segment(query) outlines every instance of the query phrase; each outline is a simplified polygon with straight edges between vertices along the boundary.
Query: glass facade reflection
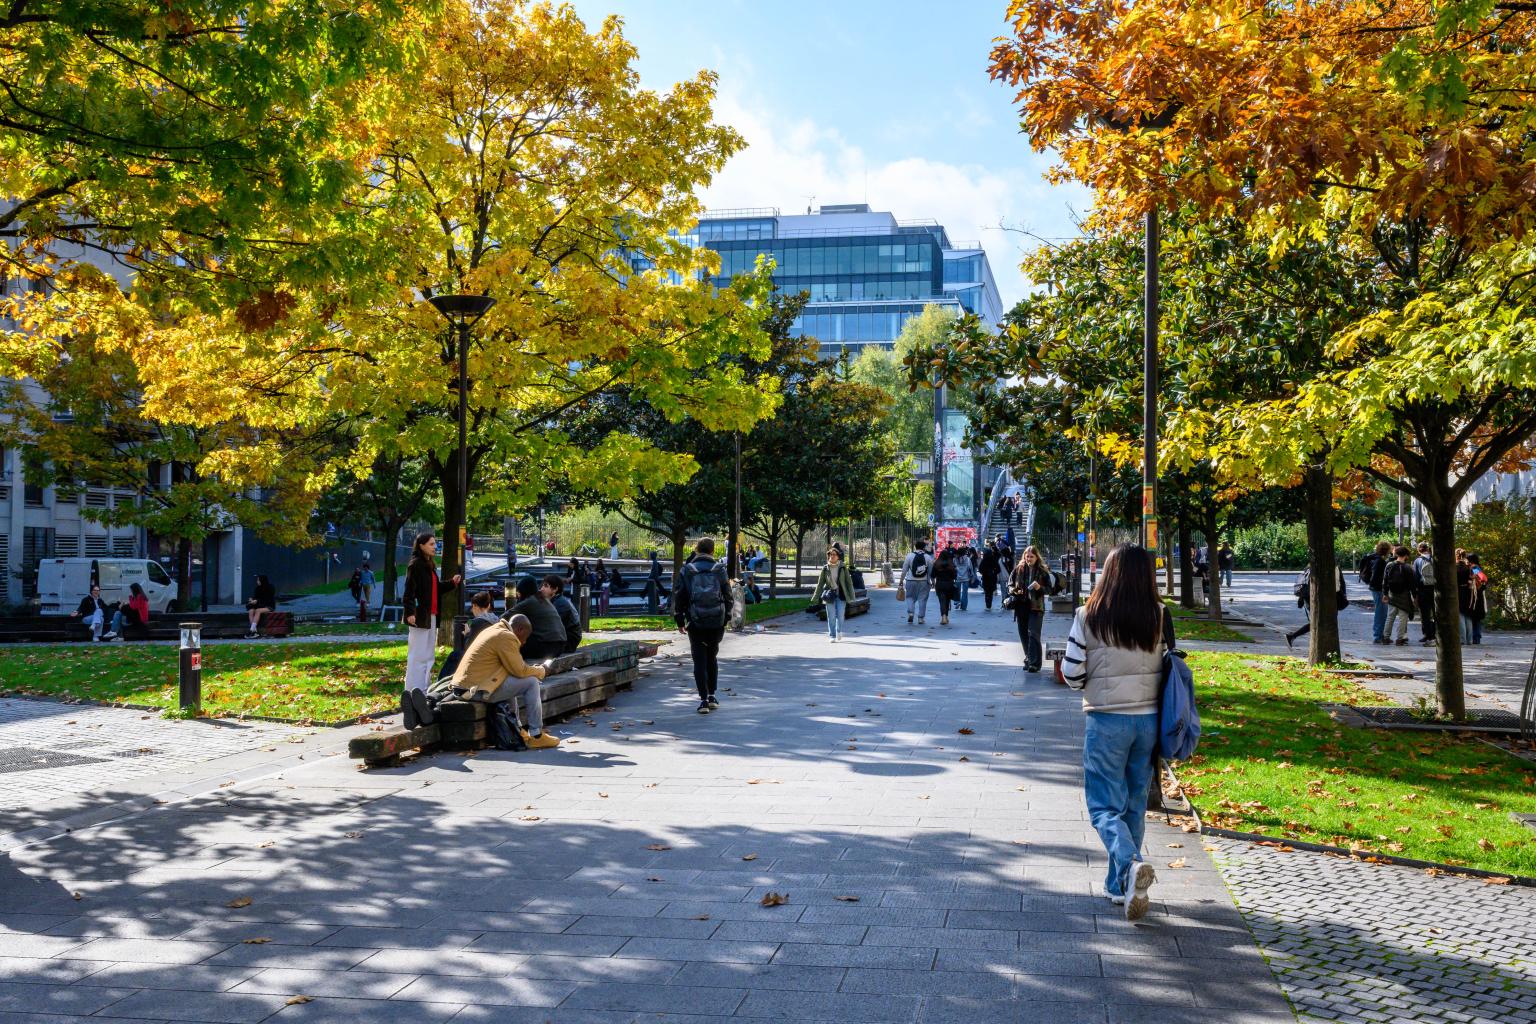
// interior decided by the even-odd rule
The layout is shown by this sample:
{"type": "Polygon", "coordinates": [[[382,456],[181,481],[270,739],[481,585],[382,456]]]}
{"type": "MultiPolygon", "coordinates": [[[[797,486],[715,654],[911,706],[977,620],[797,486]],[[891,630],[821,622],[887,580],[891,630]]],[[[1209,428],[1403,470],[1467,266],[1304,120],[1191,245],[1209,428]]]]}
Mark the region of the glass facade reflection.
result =
{"type": "Polygon", "coordinates": [[[934,222],[900,223],[889,213],[871,211],[865,203],[822,207],[815,213],[785,216],[773,209],[712,211],[699,221],[695,241],[720,253],[721,267],[716,283],[724,287],[737,275],[750,271],[763,255],[775,260],[774,283],[783,292],[809,294],[808,304],[793,328],[797,335],[819,339],[824,355],[855,354],[865,345],[891,346],[905,322],[931,304],[978,314],[988,323],[996,323],[1002,316],[1001,302],[984,253],[976,243],[952,244],[943,226],[934,222]]]}

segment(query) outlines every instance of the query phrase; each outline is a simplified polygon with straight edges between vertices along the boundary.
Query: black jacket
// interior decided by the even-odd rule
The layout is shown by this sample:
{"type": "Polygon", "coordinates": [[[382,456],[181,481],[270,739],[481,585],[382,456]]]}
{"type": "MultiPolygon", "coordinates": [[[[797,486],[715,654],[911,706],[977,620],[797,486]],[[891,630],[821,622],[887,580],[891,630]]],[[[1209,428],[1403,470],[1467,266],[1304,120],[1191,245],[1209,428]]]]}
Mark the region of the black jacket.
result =
{"type": "Polygon", "coordinates": [[[721,627],[729,622],[732,600],[729,581],[723,564],[708,556],[699,555],[689,562],[682,575],[675,584],[673,601],[674,617],[680,627],[690,623],[689,608],[690,603],[689,580],[692,575],[707,575],[716,577],[726,617],[721,627]]]}
{"type": "Polygon", "coordinates": [[[104,616],[107,612],[108,608],[107,602],[87,594],[81,601],[77,609],[76,614],[82,617],[90,617],[99,609],[104,616]]]}
{"type": "Polygon", "coordinates": [[[402,600],[402,617],[408,619],[414,616],[416,620],[416,628],[430,628],[433,603],[431,588],[435,587],[438,599],[452,588],[452,583],[439,579],[433,564],[426,558],[411,559],[408,565],[402,600]]]}
{"type": "Polygon", "coordinates": [[[981,555],[979,569],[983,580],[995,580],[1000,574],[1000,555],[995,547],[990,547],[981,555]]]}
{"type": "Polygon", "coordinates": [[[1396,560],[1382,556],[1373,553],[1369,557],[1371,561],[1368,574],[1368,589],[1379,591],[1384,590],[1385,577],[1387,565],[1396,560]]]}
{"type": "Polygon", "coordinates": [[[277,604],[277,596],[275,588],[270,582],[255,585],[251,600],[254,608],[276,609],[277,604]]]}
{"type": "Polygon", "coordinates": [[[522,614],[528,618],[532,626],[531,641],[545,643],[564,644],[567,639],[567,633],[560,614],[552,603],[538,594],[533,594],[516,602],[503,618],[509,621],[515,615],[522,614]]]}

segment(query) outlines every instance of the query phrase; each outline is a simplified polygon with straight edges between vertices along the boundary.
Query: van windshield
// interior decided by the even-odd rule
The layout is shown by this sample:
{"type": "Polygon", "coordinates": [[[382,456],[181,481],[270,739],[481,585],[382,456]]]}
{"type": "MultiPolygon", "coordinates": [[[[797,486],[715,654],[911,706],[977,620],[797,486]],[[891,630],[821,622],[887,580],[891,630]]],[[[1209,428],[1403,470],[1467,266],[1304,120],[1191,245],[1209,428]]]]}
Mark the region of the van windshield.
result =
{"type": "Polygon", "coordinates": [[[171,581],[167,573],[159,563],[151,561],[147,565],[149,579],[154,583],[162,585],[169,585],[171,581]]]}

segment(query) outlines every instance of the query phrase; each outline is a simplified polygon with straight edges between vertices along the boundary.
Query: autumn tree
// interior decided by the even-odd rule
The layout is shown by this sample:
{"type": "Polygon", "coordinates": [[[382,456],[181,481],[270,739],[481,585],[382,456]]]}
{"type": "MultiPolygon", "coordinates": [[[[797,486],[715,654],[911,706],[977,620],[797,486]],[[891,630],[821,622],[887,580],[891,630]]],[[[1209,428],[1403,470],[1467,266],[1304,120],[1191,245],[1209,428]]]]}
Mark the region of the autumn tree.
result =
{"type": "MultiPolygon", "coordinates": [[[[1132,216],[1177,199],[1214,215],[1233,213],[1282,251],[1304,239],[1335,238],[1376,262],[1385,295],[1381,310],[1364,321],[1333,324],[1322,345],[1329,361],[1283,396],[1212,413],[1231,428],[1222,459],[1248,463],[1270,477],[1316,464],[1334,472],[1355,466],[1386,480],[1397,477],[1430,513],[1439,592],[1454,592],[1454,507],[1471,482],[1515,453],[1536,426],[1536,384],[1509,315],[1523,282],[1526,242],[1536,209],[1526,190],[1536,155],[1526,143],[1536,110],[1508,99],[1525,91],[1536,19],[1532,5],[1488,0],[1450,4],[1356,0],[1240,8],[1221,3],[1021,0],[1008,8],[1014,32],[993,50],[993,75],[1017,88],[1022,126],[1033,144],[1062,152],[1062,172],[1095,188],[1105,220],[1132,216]],[[1470,336],[1484,346],[1474,353],[1452,342],[1470,336]]],[[[1456,616],[1437,616],[1437,690],[1442,710],[1459,718],[1465,711],[1456,616]]]]}

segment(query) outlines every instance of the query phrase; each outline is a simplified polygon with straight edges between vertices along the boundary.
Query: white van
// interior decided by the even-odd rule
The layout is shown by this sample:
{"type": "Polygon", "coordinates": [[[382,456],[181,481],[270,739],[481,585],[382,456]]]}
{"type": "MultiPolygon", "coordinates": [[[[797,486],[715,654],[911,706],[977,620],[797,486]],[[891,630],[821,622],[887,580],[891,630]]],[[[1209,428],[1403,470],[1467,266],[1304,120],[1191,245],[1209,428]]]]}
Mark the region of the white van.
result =
{"type": "Polygon", "coordinates": [[[166,570],[156,561],[145,559],[72,557],[42,560],[38,568],[38,587],[39,613],[45,615],[63,615],[75,611],[83,597],[88,596],[93,579],[100,585],[104,602],[126,604],[130,596],[130,585],[137,582],[145,592],[151,613],[164,613],[175,596],[176,588],[166,570]]]}

